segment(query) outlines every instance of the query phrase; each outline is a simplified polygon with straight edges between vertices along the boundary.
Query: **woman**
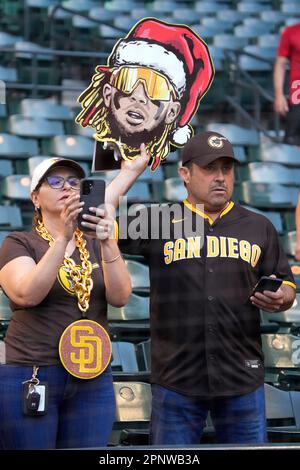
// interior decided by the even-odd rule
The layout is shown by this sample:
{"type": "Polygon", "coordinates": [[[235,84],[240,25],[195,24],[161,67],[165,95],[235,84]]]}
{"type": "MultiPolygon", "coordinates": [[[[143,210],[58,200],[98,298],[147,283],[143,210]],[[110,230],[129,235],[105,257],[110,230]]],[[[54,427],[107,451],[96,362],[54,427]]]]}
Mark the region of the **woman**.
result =
{"type": "MultiPolygon", "coordinates": [[[[77,229],[77,218],[83,207],[79,200],[80,179],[85,176],[82,167],[75,161],[57,158],[44,160],[34,171],[31,186],[31,198],[36,209],[32,232],[13,232],[5,239],[0,250],[0,285],[9,298],[13,313],[6,336],[6,364],[0,366],[0,449],[39,449],[106,446],[112,429],[115,413],[115,401],[111,371],[109,365],[101,374],[89,379],[81,378],[65,369],[59,359],[65,354],[63,348],[58,352],[61,335],[70,324],[84,317],[106,328],[107,324],[106,310],[108,302],[116,307],[126,304],[131,291],[130,277],[115,240],[110,237],[114,220],[102,210],[91,209],[93,216],[82,215],[90,222],[85,224],[94,230],[85,235],[77,229]],[[48,407],[44,395],[47,386],[48,393],[48,407]],[[40,404],[42,412],[46,406],[46,414],[39,414],[40,404]]],[[[94,343],[89,343],[88,350],[93,353],[94,343]]],[[[101,340],[94,338],[95,344],[101,344],[101,340]]],[[[75,352],[74,363],[79,362],[75,352]]]]}

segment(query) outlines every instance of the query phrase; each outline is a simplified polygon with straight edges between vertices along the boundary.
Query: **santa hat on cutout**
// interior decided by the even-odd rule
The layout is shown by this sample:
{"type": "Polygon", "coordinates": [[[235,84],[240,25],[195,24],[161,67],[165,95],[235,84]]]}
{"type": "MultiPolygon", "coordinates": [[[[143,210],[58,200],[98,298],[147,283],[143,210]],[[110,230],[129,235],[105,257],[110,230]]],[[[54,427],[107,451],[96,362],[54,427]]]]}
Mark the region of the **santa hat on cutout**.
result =
{"type": "Polygon", "coordinates": [[[135,26],[125,38],[120,40],[115,46],[108,60],[109,67],[99,67],[99,71],[106,71],[112,67],[119,67],[127,65],[145,66],[159,72],[168,78],[174,89],[181,104],[178,126],[173,132],[171,138],[171,143],[181,146],[185,144],[191,136],[191,129],[188,124],[198,107],[200,100],[211,84],[214,74],[213,64],[207,46],[202,39],[195,34],[191,29],[185,26],[168,24],[154,19],[144,19],[135,26]]]}

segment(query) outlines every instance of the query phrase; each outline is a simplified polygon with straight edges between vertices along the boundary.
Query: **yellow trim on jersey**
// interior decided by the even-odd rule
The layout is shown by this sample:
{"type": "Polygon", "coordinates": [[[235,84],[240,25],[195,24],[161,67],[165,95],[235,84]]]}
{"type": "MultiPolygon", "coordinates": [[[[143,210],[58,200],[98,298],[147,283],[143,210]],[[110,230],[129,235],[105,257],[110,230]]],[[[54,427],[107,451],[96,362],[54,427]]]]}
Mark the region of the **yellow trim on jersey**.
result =
{"type": "Polygon", "coordinates": [[[221,218],[225,215],[233,208],[234,204],[233,200],[232,202],[231,200],[230,202],[226,208],[221,212],[220,217],[221,218]]]}
{"type": "Polygon", "coordinates": [[[114,236],[116,241],[120,240],[119,239],[119,228],[118,223],[115,219],[114,221],[114,236]]]}
{"type": "MultiPolygon", "coordinates": [[[[196,213],[205,219],[207,219],[210,225],[211,225],[215,222],[209,216],[195,207],[186,199],[183,202],[183,203],[187,208],[196,213]]],[[[230,202],[227,206],[220,214],[220,218],[227,214],[233,207],[235,202],[231,201],[230,202]]]]}
{"type": "Polygon", "coordinates": [[[293,283],[289,281],[283,281],[283,284],[288,285],[294,288],[295,289],[298,287],[293,283]]]}

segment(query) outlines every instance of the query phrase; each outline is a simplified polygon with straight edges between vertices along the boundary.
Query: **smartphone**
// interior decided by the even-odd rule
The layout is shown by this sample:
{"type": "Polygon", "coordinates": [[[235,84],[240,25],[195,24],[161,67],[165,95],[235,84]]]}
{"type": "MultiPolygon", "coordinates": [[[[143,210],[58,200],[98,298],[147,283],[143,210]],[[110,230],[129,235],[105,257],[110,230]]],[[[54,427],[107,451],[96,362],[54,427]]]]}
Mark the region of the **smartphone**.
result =
{"type": "Polygon", "coordinates": [[[79,213],[78,220],[78,226],[80,230],[85,231],[91,231],[87,228],[81,223],[85,220],[82,217],[83,214],[87,214],[96,215],[89,212],[89,207],[97,207],[105,203],[105,188],[106,184],[104,180],[95,178],[83,178],[80,183],[80,202],[85,202],[83,207],[83,211],[79,213]]]}
{"type": "Polygon", "coordinates": [[[274,278],[266,276],[262,276],[258,282],[253,289],[252,294],[252,295],[256,293],[256,292],[260,292],[263,293],[263,291],[267,290],[269,291],[276,292],[281,285],[283,281],[282,279],[278,278],[274,278]]]}

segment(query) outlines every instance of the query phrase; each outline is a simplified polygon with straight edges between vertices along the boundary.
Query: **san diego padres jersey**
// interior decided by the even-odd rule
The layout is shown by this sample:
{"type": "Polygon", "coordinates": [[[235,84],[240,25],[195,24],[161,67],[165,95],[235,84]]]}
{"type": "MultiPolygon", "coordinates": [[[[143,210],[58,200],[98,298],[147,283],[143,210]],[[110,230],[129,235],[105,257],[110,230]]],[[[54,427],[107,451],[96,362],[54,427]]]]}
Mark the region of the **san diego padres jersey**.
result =
{"type": "Polygon", "coordinates": [[[214,222],[200,210],[192,206],[185,200],[173,214],[170,204],[145,210],[135,217],[119,219],[119,241],[121,251],[132,254],[142,254],[148,259],[150,271],[151,299],[150,298],[152,382],[189,396],[206,397],[218,397],[244,394],[256,389],[264,380],[263,357],[260,334],[260,320],[259,309],[252,305],[249,299],[252,289],[261,276],[274,274],[287,284],[295,288],[294,280],[286,257],[280,244],[277,232],[268,219],[231,202],[214,222]]]}

